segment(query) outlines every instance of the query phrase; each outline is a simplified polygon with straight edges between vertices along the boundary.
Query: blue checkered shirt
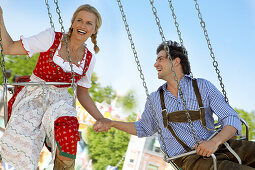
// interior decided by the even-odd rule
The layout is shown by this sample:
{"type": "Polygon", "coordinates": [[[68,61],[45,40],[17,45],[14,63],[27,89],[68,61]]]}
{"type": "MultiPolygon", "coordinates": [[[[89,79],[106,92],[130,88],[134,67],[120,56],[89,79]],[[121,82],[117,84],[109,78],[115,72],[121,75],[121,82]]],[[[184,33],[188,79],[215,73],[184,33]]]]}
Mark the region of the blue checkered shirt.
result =
{"type": "MultiPolygon", "coordinates": [[[[237,134],[241,134],[241,123],[239,117],[237,113],[230,105],[226,103],[224,97],[221,93],[213,84],[206,80],[198,78],[197,82],[205,110],[205,117],[207,128],[214,129],[214,122],[213,113],[217,114],[219,124],[223,125],[222,127],[226,125],[231,125],[237,129],[237,134]]],[[[176,111],[185,110],[184,106],[183,106],[181,98],[178,93],[178,98],[175,98],[167,89],[167,83],[165,83],[154,92],[150,95],[159,125],[162,130],[162,136],[166,145],[166,151],[170,157],[184,153],[185,149],[178,142],[167,128],[164,128],[162,115],[161,111],[162,111],[159,92],[160,88],[163,88],[166,108],[168,113],[176,111]]],[[[154,135],[157,131],[157,126],[152,114],[153,114],[150,107],[148,100],[147,100],[144,111],[142,115],[140,120],[135,122],[136,130],[138,137],[144,137],[154,135]]],[[[186,75],[180,80],[180,86],[182,90],[184,99],[189,110],[199,110],[198,104],[192,84],[192,78],[186,75]]],[[[187,145],[191,148],[195,145],[195,140],[192,133],[189,123],[170,123],[178,137],[187,145]]],[[[207,139],[211,136],[213,132],[205,129],[199,120],[193,122],[193,124],[198,141],[207,139]]],[[[162,142],[160,139],[160,133],[159,136],[159,141],[162,148],[162,142]]]]}

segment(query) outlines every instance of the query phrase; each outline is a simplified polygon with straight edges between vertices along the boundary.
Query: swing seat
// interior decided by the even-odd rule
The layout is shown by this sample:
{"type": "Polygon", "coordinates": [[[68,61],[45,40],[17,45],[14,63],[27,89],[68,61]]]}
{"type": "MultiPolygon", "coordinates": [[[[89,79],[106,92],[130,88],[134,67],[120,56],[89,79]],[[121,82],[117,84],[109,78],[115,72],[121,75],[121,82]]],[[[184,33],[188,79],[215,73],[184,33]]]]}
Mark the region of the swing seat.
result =
{"type": "MultiPolygon", "coordinates": [[[[181,158],[182,157],[191,155],[196,154],[196,151],[194,150],[180,155],[175,156],[170,158],[164,157],[164,160],[169,163],[173,166],[175,170],[179,170],[182,168],[180,168],[172,161],[178,158],[181,158]]],[[[245,140],[249,141],[249,126],[247,122],[242,118],[240,118],[241,123],[245,126],[245,135],[243,136],[239,136],[240,138],[236,140],[245,140]]],[[[211,156],[213,160],[214,168],[214,170],[217,170],[217,159],[215,155],[213,153],[211,156]]],[[[235,155],[236,153],[229,150],[232,149],[228,144],[226,141],[224,144],[231,153],[236,157],[235,155]]],[[[220,132],[220,128],[218,128],[213,135],[212,135],[210,139],[212,138],[220,132]]],[[[239,162],[241,165],[241,160],[239,162]]]]}
{"type": "MultiPolygon", "coordinates": [[[[25,82],[29,82],[30,80],[30,76],[20,76],[15,79],[15,83],[25,82]]],[[[22,86],[19,85],[14,85],[14,93],[22,86]]]]}

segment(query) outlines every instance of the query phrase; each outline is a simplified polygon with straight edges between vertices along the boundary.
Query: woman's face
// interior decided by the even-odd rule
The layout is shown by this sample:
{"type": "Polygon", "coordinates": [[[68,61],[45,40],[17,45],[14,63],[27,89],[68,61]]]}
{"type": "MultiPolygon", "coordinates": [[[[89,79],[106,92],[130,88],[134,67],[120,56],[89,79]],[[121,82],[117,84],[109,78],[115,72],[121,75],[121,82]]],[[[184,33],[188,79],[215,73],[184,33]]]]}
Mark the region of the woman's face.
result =
{"type": "Polygon", "coordinates": [[[94,34],[97,32],[96,28],[96,24],[97,18],[95,14],[91,12],[85,11],[80,11],[76,17],[72,25],[73,31],[71,35],[71,37],[84,42],[93,34],[94,34]]]}

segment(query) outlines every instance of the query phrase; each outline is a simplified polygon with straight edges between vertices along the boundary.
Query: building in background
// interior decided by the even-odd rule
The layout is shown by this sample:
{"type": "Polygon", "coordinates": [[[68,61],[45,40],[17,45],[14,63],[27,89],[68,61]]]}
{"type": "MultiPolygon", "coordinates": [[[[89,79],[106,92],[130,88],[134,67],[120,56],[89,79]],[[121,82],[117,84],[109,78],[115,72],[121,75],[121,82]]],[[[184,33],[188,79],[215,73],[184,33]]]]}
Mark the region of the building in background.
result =
{"type": "Polygon", "coordinates": [[[166,163],[163,159],[163,154],[160,149],[160,145],[158,139],[159,138],[155,135],[150,137],[139,138],[136,136],[131,135],[130,142],[129,141],[128,149],[126,153],[126,156],[123,167],[123,170],[174,170],[171,166],[171,165],[166,163]]]}

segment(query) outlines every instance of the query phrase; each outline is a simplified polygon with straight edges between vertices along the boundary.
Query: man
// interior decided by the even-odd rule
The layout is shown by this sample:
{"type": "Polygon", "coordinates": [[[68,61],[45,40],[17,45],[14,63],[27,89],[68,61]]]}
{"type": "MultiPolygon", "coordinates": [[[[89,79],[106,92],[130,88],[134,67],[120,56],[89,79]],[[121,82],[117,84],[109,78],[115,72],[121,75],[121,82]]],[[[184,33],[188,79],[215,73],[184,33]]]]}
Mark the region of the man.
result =
{"type": "MultiPolygon", "coordinates": [[[[194,79],[189,76],[190,72],[190,65],[186,54],[186,50],[176,42],[168,41],[167,43],[175,72],[176,78],[171,68],[171,64],[164,47],[162,43],[157,49],[157,58],[154,66],[158,73],[158,78],[167,82],[150,95],[151,100],[153,104],[158,122],[162,132],[159,136],[159,141],[162,134],[166,147],[166,152],[171,157],[190,151],[196,148],[196,154],[173,160],[181,169],[213,169],[213,163],[211,158],[207,158],[214,153],[217,157],[217,161],[218,169],[251,169],[255,168],[255,143],[246,141],[238,141],[230,139],[241,132],[241,123],[237,113],[226,103],[223,95],[208,81],[204,79],[194,79]],[[222,144],[227,141],[230,145],[237,153],[242,160],[243,165],[239,165],[234,157],[222,144]],[[217,135],[210,140],[207,139],[213,134],[214,123],[213,112],[218,116],[218,121],[222,129],[217,135]],[[186,110],[180,93],[180,88],[185,102],[186,110]],[[177,86],[176,77],[179,84],[179,90],[177,86]],[[188,110],[190,116],[187,116],[186,109],[188,110]],[[192,125],[188,122],[192,121],[192,125]]],[[[154,119],[152,111],[147,100],[144,111],[140,120],[135,122],[125,122],[111,121],[107,119],[97,121],[93,129],[98,132],[103,131],[108,131],[109,128],[113,127],[139,137],[145,137],[150,136],[157,132],[157,125],[154,119]]],[[[162,147],[162,141],[160,143],[162,147]]]]}

